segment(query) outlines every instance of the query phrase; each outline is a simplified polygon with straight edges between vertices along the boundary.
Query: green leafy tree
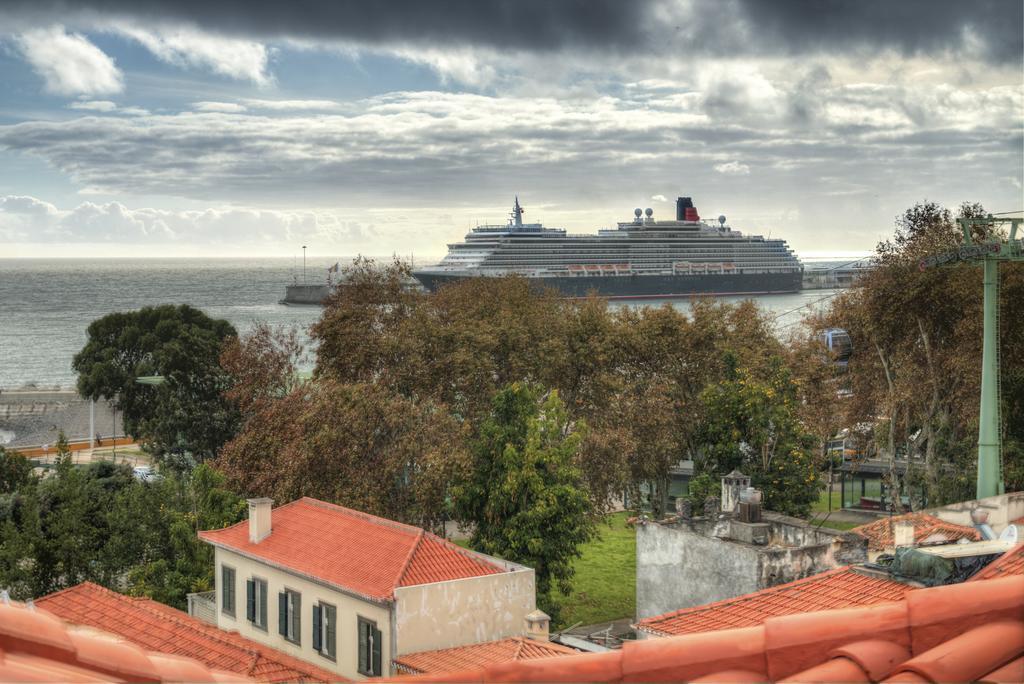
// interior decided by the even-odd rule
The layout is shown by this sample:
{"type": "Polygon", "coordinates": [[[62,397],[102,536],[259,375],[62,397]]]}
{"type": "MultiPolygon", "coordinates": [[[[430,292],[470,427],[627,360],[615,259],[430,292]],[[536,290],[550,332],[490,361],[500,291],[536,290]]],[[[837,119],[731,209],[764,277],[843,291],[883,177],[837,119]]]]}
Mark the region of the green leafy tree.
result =
{"type": "Polygon", "coordinates": [[[235,329],[226,321],[211,318],[201,311],[186,305],[162,305],[129,312],[112,313],[89,324],[87,345],[73,358],[73,368],[78,374],[78,390],[82,396],[95,399],[106,397],[123,413],[126,431],[150,444],[156,453],[188,453],[200,460],[212,457],[220,446],[232,436],[237,426],[237,412],[223,394],[228,385],[228,377],[218,363],[224,342],[236,337],[235,329]],[[164,381],[158,385],[139,385],[136,377],[162,375],[164,381]]]}
{"type": "Polygon", "coordinates": [[[128,572],[129,592],[182,608],[186,607],[186,595],[191,592],[207,591],[213,588],[214,555],[211,547],[197,538],[198,532],[207,529],[219,529],[237,522],[243,517],[246,507],[245,501],[225,487],[225,477],[206,464],[201,464],[189,473],[167,477],[152,484],[132,488],[122,494],[117,516],[111,525],[116,536],[125,537],[137,533],[139,516],[146,516],[145,535],[138,535],[139,546],[130,555],[137,560],[128,572]]]}
{"type": "Polygon", "coordinates": [[[457,519],[473,525],[472,548],[529,566],[535,569],[538,596],[547,610],[555,612],[550,595],[554,585],[563,594],[569,593],[574,572],[573,561],[581,556],[580,546],[597,535],[594,505],[578,464],[578,454],[585,426],[569,422],[565,408],[556,390],[544,395],[538,387],[515,382],[495,395],[490,416],[484,423],[474,450],[472,466],[462,480],[452,486],[452,496],[457,519]]]}
{"type": "Polygon", "coordinates": [[[6,449],[0,445],[0,494],[10,494],[21,488],[29,481],[32,470],[31,464],[26,457],[16,451],[6,449]]]}
{"type": "Polygon", "coordinates": [[[33,475],[16,492],[0,496],[0,586],[9,587],[16,598],[23,599],[50,593],[87,580],[115,589],[123,589],[127,580],[129,590],[183,608],[187,592],[204,590],[212,586],[213,557],[210,548],[196,537],[198,530],[217,528],[239,521],[244,511],[244,501],[223,487],[223,477],[204,464],[185,475],[171,474],[153,483],[136,481],[127,465],[102,462],[76,468],[66,452],[59,457],[52,475],[42,478],[33,475]]]}
{"type": "Polygon", "coordinates": [[[736,467],[750,476],[753,484],[762,490],[766,509],[803,517],[807,515],[820,487],[820,462],[813,438],[800,423],[797,404],[797,387],[789,371],[776,356],[769,360],[769,373],[761,379],[745,367],[736,368],[729,379],[709,387],[703,394],[706,409],[702,437],[706,458],[706,470],[720,477],[736,467]]]}

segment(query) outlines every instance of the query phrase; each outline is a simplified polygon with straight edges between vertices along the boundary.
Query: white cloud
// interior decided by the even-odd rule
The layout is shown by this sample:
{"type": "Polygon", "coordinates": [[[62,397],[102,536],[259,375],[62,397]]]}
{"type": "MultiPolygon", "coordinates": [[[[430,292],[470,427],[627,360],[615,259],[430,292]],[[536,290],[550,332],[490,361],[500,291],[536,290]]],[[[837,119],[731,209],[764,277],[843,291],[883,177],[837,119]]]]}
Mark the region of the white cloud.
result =
{"type": "Polygon", "coordinates": [[[167,63],[181,67],[203,68],[233,79],[250,81],[261,86],[267,85],[273,81],[267,70],[269,55],[267,47],[260,42],[214,35],[191,27],[179,26],[148,29],[122,22],[113,25],[110,30],[139,42],[159,59],[167,63]]]}
{"type": "Polygon", "coordinates": [[[67,33],[63,26],[56,25],[48,28],[29,30],[16,37],[15,41],[24,57],[44,80],[46,91],[60,95],[92,95],[117,93],[123,90],[123,77],[113,60],[81,34],[67,33]]]}
{"type": "Polygon", "coordinates": [[[751,172],[749,166],[735,161],[714,165],[714,170],[719,173],[726,175],[747,175],[751,172]]]}
{"type": "Polygon", "coordinates": [[[241,113],[248,110],[245,106],[235,103],[209,101],[193,102],[192,106],[196,111],[207,112],[236,113],[241,113]]]}
{"type": "Polygon", "coordinates": [[[251,109],[259,109],[280,111],[297,110],[334,110],[342,108],[342,104],[338,102],[330,100],[278,100],[256,99],[247,99],[243,100],[251,109]]]}
{"type": "Polygon", "coordinates": [[[52,204],[30,196],[0,196],[0,234],[13,241],[28,243],[84,243],[217,245],[235,247],[242,245],[250,247],[259,243],[274,245],[308,241],[323,245],[346,245],[349,249],[362,245],[376,234],[375,229],[336,212],[321,210],[288,211],[230,207],[177,211],[149,208],[132,209],[119,202],[96,203],[86,201],[69,210],[61,210],[52,204]]]}
{"type": "Polygon", "coordinates": [[[5,196],[0,198],[0,211],[13,214],[38,217],[57,216],[59,212],[56,206],[30,196],[5,196]]]}
{"type": "Polygon", "coordinates": [[[93,100],[91,101],[79,101],[69,104],[68,107],[72,109],[103,112],[110,112],[116,110],[117,106],[115,102],[104,100],[93,100]]]}
{"type": "Polygon", "coordinates": [[[410,62],[427,66],[436,72],[444,82],[456,82],[475,87],[483,87],[493,84],[498,74],[496,66],[488,60],[480,57],[480,52],[469,48],[464,49],[448,48],[441,49],[416,47],[418,48],[399,48],[391,51],[395,56],[410,62]]]}
{"type": "Polygon", "coordinates": [[[664,195],[660,194],[656,194],[656,195],[651,196],[651,200],[659,202],[666,202],[668,201],[666,197],[664,195]]]}

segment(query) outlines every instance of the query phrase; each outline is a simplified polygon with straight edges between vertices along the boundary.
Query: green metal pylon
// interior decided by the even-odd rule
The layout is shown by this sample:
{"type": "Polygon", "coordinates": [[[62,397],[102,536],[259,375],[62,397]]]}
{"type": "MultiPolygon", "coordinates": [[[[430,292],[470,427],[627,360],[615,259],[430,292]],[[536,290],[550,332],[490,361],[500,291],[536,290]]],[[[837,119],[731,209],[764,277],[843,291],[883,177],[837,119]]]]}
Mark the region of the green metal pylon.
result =
{"type": "Polygon", "coordinates": [[[999,422],[999,404],[1000,398],[998,394],[999,364],[998,352],[999,334],[997,322],[999,263],[995,258],[985,257],[984,263],[983,322],[983,344],[978,446],[978,467],[976,487],[976,498],[980,499],[1002,493],[1004,488],[1000,464],[1001,454],[1001,432],[999,422]]]}
{"type": "Polygon", "coordinates": [[[963,235],[963,246],[957,250],[923,259],[919,262],[921,268],[982,260],[984,269],[983,312],[983,334],[976,495],[979,499],[1004,493],[1005,487],[1002,477],[1001,457],[1002,445],[999,386],[1000,369],[999,350],[999,262],[1004,261],[1024,261],[1024,247],[1017,237],[1018,228],[1024,223],[1024,218],[999,218],[989,215],[985,217],[958,219],[963,235]],[[1008,241],[997,240],[974,244],[971,234],[973,225],[979,224],[992,229],[999,223],[1010,225],[1008,241]]]}

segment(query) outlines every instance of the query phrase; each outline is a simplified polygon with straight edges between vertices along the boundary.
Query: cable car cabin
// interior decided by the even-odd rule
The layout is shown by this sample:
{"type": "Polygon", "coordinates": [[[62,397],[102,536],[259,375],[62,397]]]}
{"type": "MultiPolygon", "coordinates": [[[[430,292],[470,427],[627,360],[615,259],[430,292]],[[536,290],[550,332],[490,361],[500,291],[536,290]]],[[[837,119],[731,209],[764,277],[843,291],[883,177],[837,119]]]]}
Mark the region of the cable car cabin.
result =
{"type": "Polygon", "coordinates": [[[836,367],[842,369],[846,368],[853,351],[852,341],[847,331],[837,328],[829,328],[822,335],[825,345],[836,367]]]}

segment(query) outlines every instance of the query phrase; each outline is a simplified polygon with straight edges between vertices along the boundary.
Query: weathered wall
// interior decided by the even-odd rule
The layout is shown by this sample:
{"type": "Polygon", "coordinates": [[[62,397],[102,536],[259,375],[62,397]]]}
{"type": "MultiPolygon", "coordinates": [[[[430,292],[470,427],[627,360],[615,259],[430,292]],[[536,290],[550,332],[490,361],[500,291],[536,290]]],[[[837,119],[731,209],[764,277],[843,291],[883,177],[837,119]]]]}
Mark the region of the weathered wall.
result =
{"type": "Polygon", "coordinates": [[[758,590],[759,564],[756,548],[706,536],[702,531],[695,532],[685,525],[671,527],[655,524],[646,524],[637,527],[637,619],[653,616],[681,608],[700,605],[758,590]]]}
{"type": "Polygon", "coordinates": [[[535,610],[535,581],[533,569],[494,560],[511,568],[510,572],[429,584],[395,588],[395,609],[396,655],[475,643],[525,634],[525,615],[535,610]]]}
{"type": "Polygon", "coordinates": [[[762,545],[740,542],[731,537],[742,537],[737,523],[725,517],[712,522],[699,517],[688,524],[662,525],[653,523],[637,527],[637,619],[724,599],[788,582],[844,565],[867,561],[866,541],[858,536],[810,526],[804,521],[769,513],[763,520],[770,526],[769,544],[762,545]]]}
{"type": "Polygon", "coordinates": [[[924,512],[934,515],[947,522],[968,526],[972,526],[970,514],[973,509],[979,507],[989,512],[988,522],[998,534],[1010,522],[1024,517],[1024,492],[1013,492],[1005,494],[976,500],[951,504],[940,508],[928,509],[924,512]]]}
{"type": "Polygon", "coordinates": [[[238,632],[242,635],[325,669],[337,672],[345,678],[364,679],[358,672],[358,644],[357,621],[359,617],[375,621],[382,634],[381,660],[386,672],[392,659],[390,609],[386,606],[361,600],[326,586],[264,564],[218,547],[215,551],[215,576],[217,584],[217,625],[222,629],[238,632]],[[334,605],[337,610],[336,639],[336,662],[313,650],[312,642],[313,605],[321,601],[334,605]],[[292,643],[278,633],[278,593],[286,588],[301,593],[301,631],[299,644],[292,643]],[[268,585],[267,625],[265,630],[255,626],[246,619],[246,580],[253,577],[266,580],[268,585]],[[235,569],[235,616],[223,612],[221,597],[221,567],[225,564],[235,569]]]}

